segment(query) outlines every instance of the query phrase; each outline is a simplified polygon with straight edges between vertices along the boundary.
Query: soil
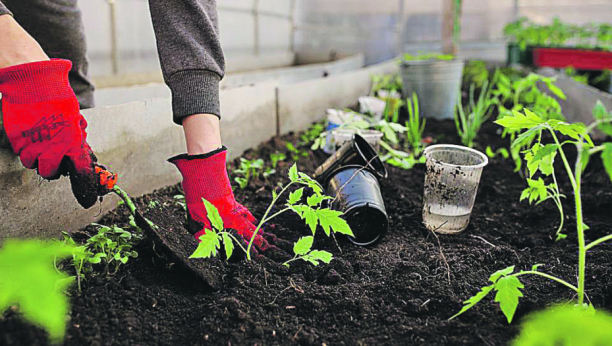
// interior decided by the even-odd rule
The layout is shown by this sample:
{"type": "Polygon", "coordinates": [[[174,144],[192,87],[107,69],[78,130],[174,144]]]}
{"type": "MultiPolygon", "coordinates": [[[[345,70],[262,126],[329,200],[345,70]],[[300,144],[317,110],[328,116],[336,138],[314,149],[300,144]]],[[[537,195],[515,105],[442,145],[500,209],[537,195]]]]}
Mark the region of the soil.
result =
{"type": "MultiPolygon", "coordinates": [[[[383,240],[373,247],[358,247],[341,237],[329,238],[319,230],[314,247],[332,252],[335,258],[330,264],[315,267],[296,260],[289,270],[266,256],[253,261],[214,262],[220,277],[219,289],[214,291],[162,249],[145,240],[136,247],[139,255],[113,275],[96,277],[85,282],[82,293],[71,292],[72,309],[65,344],[70,345],[408,345],[505,345],[518,334],[520,321],[529,313],[573,298],[573,292],[551,281],[538,277],[523,276],[525,288],[513,323],[509,325],[491,295],[466,313],[453,320],[447,319],[460,310],[463,301],[485,286],[491,273],[511,265],[527,270],[534,264],[545,264],[538,269],[575,283],[577,251],[572,193],[568,181],[561,179],[562,192],[569,196],[565,201],[567,239],[554,243],[554,234],[559,222],[558,212],[551,200],[534,207],[518,199],[526,183],[514,169],[513,161],[496,157],[484,170],[470,224],[464,232],[454,235],[434,235],[422,225],[422,200],[425,166],[418,165],[410,171],[388,166],[389,177],[380,183],[391,227],[383,240]]],[[[607,234],[612,220],[612,188],[599,159],[593,159],[583,177],[583,198],[588,241],[607,234]]],[[[612,244],[604,244],[590,251],[587,257],[587,295],[597,308],[612,310],[612,244]]],[[[180,186],[172,186],[138,199],[137,206],[151,219],[167,230],[183,228],[186,216],[174,196],[181,193],[180,186]],[[152,200],[160,201],[161,207],[146,209],[152,200]]],[[[266,180],[256,179],[244,190],[236,189],[236,198],[258,216],[262,216],[271,198],[271,187],[284,182],[291,157],[280,163],[276,174],[266,180]]],[[[22,321],[13,309],[0,318],[0,345],[45,345],[45,332],[22,321]]],[[[293,242],[311,232],[296,215],[285,213],[265,228],[280,238],[293,242]]],[[[453,122],[429,120],[426,132],[435,142],[460,144],[453,122]]],[[[292,134],[273,139],[245,156],[267,158],[274,151],[286,152],[285,142],[299,142],[299,135],[292,134]]],[[[477,149],[508,147],[507,141],[500,138],[498,126],[487,122],[478,138],[477,149]]],[[[319,150],[299,159],[299,169],[310,174],[326,157],[319,150]]],[[[122,206],[102,219],[103,224],[127,224],[126,210],[122,206]]],[[[74,234],[78,240],[86,235],[74,234]]]]}

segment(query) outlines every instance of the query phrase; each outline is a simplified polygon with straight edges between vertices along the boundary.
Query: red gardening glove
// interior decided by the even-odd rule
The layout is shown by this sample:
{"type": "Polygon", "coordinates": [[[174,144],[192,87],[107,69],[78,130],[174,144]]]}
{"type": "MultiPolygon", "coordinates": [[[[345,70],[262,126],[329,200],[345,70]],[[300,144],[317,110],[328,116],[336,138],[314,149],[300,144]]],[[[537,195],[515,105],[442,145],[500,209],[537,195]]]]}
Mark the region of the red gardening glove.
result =
{"type": "Polygon", "coordinates": [[[0,92],[2,96],[2,105],[3,121],[6,133],[15,154],[19,155],[22,163],[27,168],[32,169],[37,168],[40,175],[44,178],[52,180],[69,173],[74,195],[79,203],[85,208],[93,206],[99,197],[109,192],[108,186],[100,185],[100,175],[95,168],[96,158],[86,140],[86,132],[87,122],[79,112],[79,105],[75,95],[68,82],[68,74],[72,65],[70,61],[56,59],[49,61],[44,61],[25,64],[0,69],[0,92]]]}
{"type": "MultiPolygon", "coordinates": [[[[184,178],[182,184],[188,211],[188,230],[195,235],[196,240],[199,241],[199,237],[204,234],[206,229],[211,227],[202,199],[203,198],[212,203],[218,210],[226,229],[235,229],[248,243],[256,229],[256,220],[247,208],[235,201],[226,167],[226,157],[227,149],[223,147],[210,153],[201,155],[191,155],[184,154],[173,157],[168,160],[178,168],[184,178]]],[[[254,244],[258,249],[265,251],[272,247],[262,236],[262,230],[255,237],[254,244]]]]}

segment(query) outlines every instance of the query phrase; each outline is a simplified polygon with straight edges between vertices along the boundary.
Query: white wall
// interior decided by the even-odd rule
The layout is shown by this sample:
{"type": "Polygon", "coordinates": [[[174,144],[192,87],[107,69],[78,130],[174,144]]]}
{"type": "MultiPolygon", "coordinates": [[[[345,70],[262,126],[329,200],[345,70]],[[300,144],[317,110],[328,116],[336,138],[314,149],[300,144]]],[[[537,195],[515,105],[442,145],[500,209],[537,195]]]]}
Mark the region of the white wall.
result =
{"type": "MultiPolygon", "coordinates": [[[[228,71],[237,71],[271,65],[262,63],[254,64],[248,60],[269,55],[279,63],[271,63],[275,66],[292,64],[293,60],[286,57],[291,50],[292,30],[291,17],[293,0],[218,0],[219,25],[222,45],[226,56],[228,71]]],[[[154,36],[147,0],[116,0],[117,27],[118,69],[120,74],[135,74],[155,71],[159,69],[154,36]]],[[[96,77],[107,76],[114,72],[111,57],[111,22],[110,7],[107,0],[85,0],[78,2],[83,14],[88,43],[88,47],[91,64],[91,74],[96,77]]]]}

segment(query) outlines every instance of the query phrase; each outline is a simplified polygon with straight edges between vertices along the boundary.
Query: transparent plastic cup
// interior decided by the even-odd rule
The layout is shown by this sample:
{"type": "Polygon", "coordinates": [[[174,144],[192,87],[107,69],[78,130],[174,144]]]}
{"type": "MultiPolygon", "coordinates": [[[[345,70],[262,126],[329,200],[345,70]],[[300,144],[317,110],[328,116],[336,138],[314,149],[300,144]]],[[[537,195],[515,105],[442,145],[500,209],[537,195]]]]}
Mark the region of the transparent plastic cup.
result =
{"type": "Polygon", "coordinates": [[[370,114],[375,121],[381,120],[383,115],[384,109],[385,111],[386,102],[376,97],[366,96],[362,96],[364,97],[359,97],[358,102],[359,100],[360,113],[366,114],[370,114]]]}
{"type": "Polygon", "coordinates": [[[438,233],[449,234],[461,232],[468,226],[480,179],[483,168],[488,164],[488,157],[477,150],[457,145],[434,145],[426,148],[424,152],[426,159],[426,167],[424,191],[423,221],[427,228],[438,233]]]}
{"type": "Polygon", "coordinates": [[[333,133],[334,141],[336,148],[340,148],[343,144],[353,139],[356,133],[362,136],[376,151],[378,153],[380,149],[380,141],[384,133],[374,130],[365,130],[343,129],[335,129],[331,132],[333,133]]]}
{"type": "Polygon", "coordinates": [[[343,111],[344,110],[332,109],[331,108],[326,110],[327,119],[326,130],[326,139],[323,151],[328,154],[333,154],[336,150],[337,146],[334,140],[333,130],[337,128],[355,121],[362,121],[363,117],[356,113],[343,111]]]}

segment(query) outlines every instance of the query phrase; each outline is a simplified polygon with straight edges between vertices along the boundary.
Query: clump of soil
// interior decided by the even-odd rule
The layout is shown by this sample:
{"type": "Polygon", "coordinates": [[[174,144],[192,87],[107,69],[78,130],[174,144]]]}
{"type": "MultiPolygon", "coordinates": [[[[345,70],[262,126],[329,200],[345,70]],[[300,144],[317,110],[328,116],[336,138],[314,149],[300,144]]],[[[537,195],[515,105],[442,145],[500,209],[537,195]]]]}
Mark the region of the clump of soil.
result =
{"type": "MultiPolygon", "coordinates": [[[[462,307],[462,301],[475,294],[493,272],[511,265],[524,270],[537,263],[545,264],[539,269],[574,282],[576,275],[577,249],[570,187],[568,181],[561,179],[562,192],[569,197],[565,201],[567,239],[554,243],[553,238],[559,219],[553,202],[532,206],[518,199],[526,183],[514,170],[512,161],[495,158],[485,167],[469,227],[460,234],[435,236],[422,225],[422,198],[425,166],[420,164],[408,171],[389,166],[389,178],[380,182],[391,227],[384,239],[374,247],[357,247],[343,238],[327,238],[323,232],[318,232],[314,247],[332,252],[335,257],[331,264],[314,267],[298,261],[287,269],[274,260],[263,257],[253,262],[215,262],[221,272],[219,290],[213,291],[161,249],[144,240],[137,247],[139,257],[131,261],[114,276],[96,278],[86,282],[82,293],[72,292],[72,308],[65,345],[253,345],[257,344],[342,345],[388,344],[395,345],[504,345],[518,334],[518,324],[525,315],[554,303],[573,299],[573,291],[540,277],[524,277],[525,289],[513,324],[509,325],[491,296],[457,319],[447,320],[462,307]]],[[[586,223],[591,227],[586,237],[591,240],[608,233],[611,219],[612,189],[599,159],[594,159],[584,175],[583,196],[586,223]]],[[[587,292],[595,307],[612,310],[612,244],[605,244],[589,252],[587,259],[587,292]]],[[[139,208],[166,229],[183,227],[186,215],[174,196],[181,193],[180,186],[172,186],[138,199],[139,208]],[[146,209],[152,200],[161,202],[161,208],[146,209]]],[[[288,160],[280,163],[276,174],[264,180],[255,178],[245,190],[236,189],[236,198],[260,218],[271,200],[271,188],[286,181],[286,172],[292,161],[288,152],[288,160]]],[[[46,343],[45,332],[24,322],[10,309],[0,320],[0,345],[38,345],[46,343]]],[[[292,242],[311,232],[295,214],[285,213],[265,229],[281,238],[292,242]]],[[[460,144],[452,121],[428,121],[426,133],[439,143],[460,144]]],[[[297,134],[275,138],[245,156],[250,158],[261,157],[268,162],[270,152],[286,152],[285,142],[299,142],[297,134]]],[[[498,126],[487,122],[478,138],[479,148],[508,146],[507,141],[500,138],[498,126]]],[[[326,157],[320,151],[299,159],[299,169],[310,174],[326,157]]],[[[120,208],[105,217],[103,224],[127,223],[126,210],[120,208]]]]}

